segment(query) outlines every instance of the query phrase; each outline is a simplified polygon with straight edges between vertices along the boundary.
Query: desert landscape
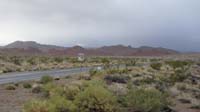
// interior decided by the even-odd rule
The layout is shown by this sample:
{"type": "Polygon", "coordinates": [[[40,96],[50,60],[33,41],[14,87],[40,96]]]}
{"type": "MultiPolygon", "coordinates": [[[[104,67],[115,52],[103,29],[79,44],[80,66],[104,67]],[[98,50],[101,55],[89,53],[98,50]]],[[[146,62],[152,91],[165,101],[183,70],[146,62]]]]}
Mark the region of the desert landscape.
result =
{"type": "Polygon", "coordinates": [[[200,0],[0,0],[0,112],[200,112],[200,12],[200,0]]]}
{"type": "MultiPolygon", "coordinates": [[[[123,54],[116,56],[115,54],[108,56],[96,51],[97,54],[92,56],[88,51],[84,56],[84,60],[79,60],[79,52],[84,52],[85,50],[80,51],[80,50],[69,48],[62,48],[67,50],[70,49],[74,53],[63,55],[59,54],[51,55],[48,53],[55,48],[47,47],[46,48],[48,52],[35,55],[35,52],[28,52],[33,46],[27,42],[23,42],[20,46],[15,44],[10,48],[0,48],[5,52],[3,49],[18,49],[19,51],[23,51],[23,54],[15,55],[9,52],[1,55],[1,70],[0,81],[7,80],[4,75],[6,74],[11,77],[13,73],[32,72],[36,71],[61,70],[80,67],[92,67],[87,71],[83,71],[73,74],[68,74],[61,76],[50,76],[49,74],[45,74],[39,79],[8,83],[4,83],[0,85],[0,110],[3,112],[75,112],[152,112],[200,112],[200,54],[184,54],[170,49],[157,50],[157,48],[147,48],[141,53],[144,55],[138,54],[130,56],[126,53],[125,54],[126,49],[130,49],[130,47],[121,47],[123,54]],[[159,55],[152,56],[154,53],[159,55]]],[[[118,47],[111,47],[109,50],[105,49],[105,51],[117,51],[118,47]]],[[[34,46],[39,50],[38,44],[34,46]]]]}

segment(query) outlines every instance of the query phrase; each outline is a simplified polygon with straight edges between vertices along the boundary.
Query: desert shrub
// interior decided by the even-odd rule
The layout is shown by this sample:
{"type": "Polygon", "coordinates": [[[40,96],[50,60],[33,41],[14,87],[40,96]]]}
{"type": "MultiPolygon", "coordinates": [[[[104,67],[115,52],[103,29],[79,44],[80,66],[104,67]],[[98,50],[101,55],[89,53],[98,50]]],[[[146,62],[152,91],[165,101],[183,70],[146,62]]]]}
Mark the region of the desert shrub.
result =
{"type": "Polygon", "coordinates": [[[119,75],[115,74],[117,75],[109,75],[105,76],[104,80],[108,81],[106,82],[110,82],[123,83],[127,83],[129,79],[129,77],[127,76],[119,75]]]}
{"type": "Polygon", "coordinates": [[[200,62],[197,62],[197,65],[200,66],[200,62]]]}
{"type": "Polygon", "coordinates": [[[128,74],[131,70],[132,69],[128,69],[126,68],[121,70],[120,69],[120,74],[128,74]]]}
{"type": "Polygon", "coordinates": [[[45,84],[53,81],[53,77],[46,75],[44,77],[43,75],[40,81],[41,83],[45,84]]]}
{"type": "Polygon", "coordinates": [[[82,74],[79,76],[79,80],[91,80],[91,76],[88,74],[82,74]]]}
{"type": "Polygon", "coordinates": [[[29,83],[23,83],[23,87],[29,89],[27,88],[32,88],[32,85],[29,83]]]}
{"type": "Polygon", "coordinates": [[[57,96],[53,96],[48,100],[47,101],[49,112],[75,112],[76,108],[76,106],[70,101],[66,99],[64,99],[66,98],[61,96],[55,95],[57,96]]]}
{"type": "Polygon", "coordinates": [[[72,77],[69,75],[64,78],[66,79],[70,79],[72,77]]]}
{"type": "Polygon", "coordinates": [[[91,69],[89,72],[90,76],[92,77],[97,76],[101,76],[105,74],[105,71],[104,70],[100,71],[102,70],[91,69]]]}
{"type": "Polygon", "coordinates": [[[52,83],[48,83],[43,86],[43,91],[42,92],[44,93],[44,97],[50,97],[56,95],[58,95],[63,96],[65,92],[64,91],[64,87],[60,86],[55,85],[57,84],[52,83]]]}
{"type": "Polygon", "coordinates": [[[131,71],[126,68],[124,69],[109,69],[106,71],[108,75],[109,74],[127,74],[131,71]]]}
{"type": "Polygon", "coordinates": [[[33,57],[28,59],[27,58],[27,62],[31,65],[35,65],[36,63],[35,57],[34,59],[33,57]]]}
{"type": "Polygon", "coordinates": [[[193,105],[189,108],[193,109],[196,109],[200,110],[200,102],[199,105],[193,105]]]}
{"type": "Polygon", "coordinates": [[[52,96],[50,99],[46,100],[34,100],[30,101],[24,105],[23,110],[23,112],[76,112],[75,109],[76,111],[76,106],[70,101],[66,100],[64,97],[60,96],[52,96]]]}
{"type": "Polygon", "coordinates": [[[11,56],[11,61],[16,65],[21,65],[21,61],[19,57],[13,56],[12,58],[11,56]]]}
{"type": "Polygon", "coordinates": [[[183,91],[185,91],[187,88],[186,84],[177,84],[176,86],[178,90],[183,91]]]}
{"type": "Polygon", "coordinates": [[[78,94],[75,99],[75,103],[77,106],[79,112],[115,112],[116,106],[116,99],[111,92],[110,92],[105,88],[103,86],[97,85],[93,85],[88,87],[83,91],[78,94]]]}
{"type": "Polygon", "coordinates": [[[13,84],[17,87],[19,86],[19,83],[17,83],[13,84]]]}
{"type": "Polygon", "coordinates": [[[14,70],[11,68],[6,67],[6,68],[3,69],[2,72],[5,73],[13,72],[14,70]]]}
{"type": "Polygon", "coordinates": [[[15,90],[16,88],[16,86],[14,85],[7,85],[6,88],[6,90],[15,90]]]}
{"type": "Polygon", "coordinates": [[[97,70],[93,69],[92,68],[89,72],[90,75],[93,76],[97,74],[99,72],[97,70]]]}
{"type": "Polygon", "coordinates": [[[178,68],[183,68],[183,67],[191,64],[191,62],[184,61],[180,61],[176,60],[178,61],[166,61],[165,63],[169,65],[173,68],[175,69],[178,68]]]}
{"type": "Polygon", "coordinates": [[[151,62],[156,62],[160,60],[158,59],[153,58],[155,59],[150,59],[151,62]]]}
{"type": "Polygon", "coordinates": [[[144,78],[140,80],[140,84],[151,84],[157,81],[153,78],[145,77],[147,78],[144,78]]]}
{"type": "Polygon", "coordinates": [[[119,73],[119,69],[108,69],[106,72],[109,74],[114,74],[119,73]]]}
{"type": "Polygon", "coordinates": [[[111,61],[107,58],[102,58],[101,61],[103,64],[109,64],[110,62],[111,61]]]}
{"type": "Polygon", "coordinates": [[[55,77],[54,80],[58,81],[58,80],[62,79],[59,77],[55,77]]]}
{"type": "Polygon", "coordinates": [[[131,61],[130,59],[124,63],[126,64],[124,65],[129,66],[135,66],[137,61],[135,60],[137,59],[132,59],[131,61]]]}
{"type": "Polygon", "coordinates": [[[187,71],[184,70],[176,70],[175,73],[170,75],[170,78],[169,78],[172,83],[179,82],[181,82],[188,78],[189,74],[185,72],[187,71]]]}
{"type": "Polygon", "coordinates": [[[106,87],[106,85],[104,81],[98,79],[94,79],[89,81],[85,81],[82,83],[82,87],[78,87],[82,90],[83,90],[88,87],[93,86],[101,86],[106,87]]]}
{"type": "Polygon", "coordinates": [[[41,57],[40,56],[39,61],[43,63],[48,63],[49,59],[48,57],[41,57]]]}
{"type": "Polygon", "coordinates": [[[74,100],[76,95],[80,92],[80,90],[78,86],[68,86],[64,88],[64,95],[66,98],[70,100],[74,100]]]}
{"type": "Polygon", "coordinates": [[[125,103],[129,112],[133,112],[137,111],[142,112],[160,112],[166,105],[167,107],[167,102],[166,95],[165,95],[157,90],[153,89],[131,89],[128,93],[126,97],[125,98],[125,103]]]}
{"type": "Polygon", "coordinates": [[[150,65],[153,69],[158,70],[160,70],[162,66],[162,64],[160,63],[153,63],[150,65]]]}
{"type": "Polygon", "coordinates": [[[47,102],[45,101],[35,100],[33,100],[25,104],[23,108],[23,112],[49,112],[48,105],[47,107],[47,102]]]}
{"type": "Polygon", "coordinates": [[[65,60],[61,57],[55,57],[54,60],[55,62],[60,63],[64,61],[65,60]]]}
{"type": "Polygon", "coordinates": [[[32,93],[38,94],[38,93],[42,92],[42,87],[40,86],[36,86],[38,87],[33,87],[32,89],[32,93]]]}
{"type": "Polygon", "coordinates": [[[78,59],[76,58],[70,58],[68,61],[72,63],[79,63],[78,59]]]}

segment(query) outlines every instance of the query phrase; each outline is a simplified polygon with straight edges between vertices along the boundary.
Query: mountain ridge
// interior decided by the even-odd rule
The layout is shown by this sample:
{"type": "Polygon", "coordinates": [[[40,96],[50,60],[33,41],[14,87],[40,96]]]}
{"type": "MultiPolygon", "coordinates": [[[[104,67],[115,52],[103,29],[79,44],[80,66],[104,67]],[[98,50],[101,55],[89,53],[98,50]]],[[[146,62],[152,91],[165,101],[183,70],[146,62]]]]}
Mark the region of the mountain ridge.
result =
{"type": "Polygon", "coordinates": [[[79,53],[83,53],[88,56],[158,56],[169,55],[178,54],[179,52],[174,50],[160,47],[156,47],[142,46],[138,48],[135,48],[131,46],[120,45],[122,44],[117,45],[105,46],[97,48],[86,48],[77,45],[72,47],[64,47],[60,46],[52,45],[41,44],[34,41],[16,41],[14,42],[4,46],[0,47],[0,53],[10,54],[14,51],[17,56],[17,54],[32,55],[60,55],[75,56],[79,54],[79,53]]]}

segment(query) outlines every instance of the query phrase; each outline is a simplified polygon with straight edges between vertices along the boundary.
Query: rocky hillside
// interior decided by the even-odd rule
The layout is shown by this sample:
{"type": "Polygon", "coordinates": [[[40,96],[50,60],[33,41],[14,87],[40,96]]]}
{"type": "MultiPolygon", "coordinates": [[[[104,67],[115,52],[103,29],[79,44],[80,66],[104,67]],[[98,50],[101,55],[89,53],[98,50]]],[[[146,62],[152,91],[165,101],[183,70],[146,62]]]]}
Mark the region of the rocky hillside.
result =
{"type": "Polygon", "coordinates": [[[16,54],[31,55],[63,55],[74,56],[80,54],[78,53],[83,53],[88,56],[157,56],[170,55],[177,54],[178,52],[174,50],[163,48],[157,48],[145,46],[138,48],[134,48],[130,46],[119,45],[111,46],[106,46],[98,48],[84,48],[80,46],[68,47],[64,47],[52,45],[48,45],[40,44],[36,42],[32,41],[17,41],[7,45],[0,48],[0,53],[5,54],[13,54],[18,55],[16,54]]]}

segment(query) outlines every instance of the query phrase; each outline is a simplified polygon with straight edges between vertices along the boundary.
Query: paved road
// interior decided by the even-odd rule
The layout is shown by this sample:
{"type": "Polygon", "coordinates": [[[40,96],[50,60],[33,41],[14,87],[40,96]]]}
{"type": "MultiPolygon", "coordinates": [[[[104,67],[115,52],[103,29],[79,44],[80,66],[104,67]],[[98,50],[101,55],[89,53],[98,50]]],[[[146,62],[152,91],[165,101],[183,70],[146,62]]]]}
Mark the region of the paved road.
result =
{"type": "Polygon", "coordinates": [[[55,77],[59,77],[71,75],[84,72],[88,72],[91,68],[92,67],[85,67],[83,68],[74,68],[59,70],[55,70],[41,71],[27,72],[13,73],[9,73],[0,75],[0,84],[13,83],[21,82],[22,81],[35,80],[39,80],[42,76],[47,75],[49,75],[55,77]]]}

